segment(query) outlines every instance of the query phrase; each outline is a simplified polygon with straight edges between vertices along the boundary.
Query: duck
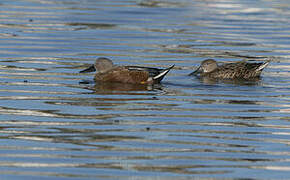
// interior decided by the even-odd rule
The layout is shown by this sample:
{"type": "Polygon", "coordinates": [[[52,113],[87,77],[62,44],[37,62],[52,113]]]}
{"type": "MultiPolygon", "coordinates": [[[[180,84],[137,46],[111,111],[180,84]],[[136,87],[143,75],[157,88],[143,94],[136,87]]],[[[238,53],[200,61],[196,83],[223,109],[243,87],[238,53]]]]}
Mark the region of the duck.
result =
{"type": "Polygon", "coordinates": [[[108,58],[104,57],[100,57],[96,59],[95,64],[94,64],[87,68],[79,72],[80,73],[84,73],[97,71],[93,79],[97,82],[121,83],[136,84],[153,84],[160,83],[162,80],[166,75],[174,66],[174,65],[164,69],[155,68],[151,67],[135,66],[124,66],[114,65],[112,60],[108,58]]]}
{"type": "Polygon", "coordinates": [[[220,65],[218,65],[217,61],[213,59],[207,59],[202,61],[201,65],[193,72],[188,75],[190,76],[194,75],[196,76],[209,78],[216,79],[246,79],[244,80],[261,77],[260,76],[263,70],[270,62],[271,61],[252,63],[250,63],[246,61],[241,61],[233,63],[227,63],[220,65]]]}

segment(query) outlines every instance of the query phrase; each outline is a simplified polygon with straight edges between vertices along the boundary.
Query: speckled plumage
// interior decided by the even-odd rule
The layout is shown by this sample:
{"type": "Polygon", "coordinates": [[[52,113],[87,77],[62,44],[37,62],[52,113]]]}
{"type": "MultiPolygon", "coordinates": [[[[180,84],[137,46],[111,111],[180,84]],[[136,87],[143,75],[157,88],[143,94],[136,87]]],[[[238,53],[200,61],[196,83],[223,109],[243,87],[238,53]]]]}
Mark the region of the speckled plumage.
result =
{"type": "Polygon", "coordinates": [[[207,59],[202,62],[200,67],[195,71],[190,74],[191,75],[200,75],[200,77],[214,78],[217,79],[249,79],[259,77],[264,68],[269,64],[269,61],[265,62],[257,63],[250,63],[245,61],[241,61],[234,63],[229,63],[221,65],[218,65],[216,61],[212,59],[207,59]]]}
{"type": "Polygon", "coordinates": [[[80,71],[80,73],[87,72],[91,72],[96,70],[98,71],[95,75],[95,81],[100,82],[112,82],[119,83],[140,84],[149,84],[160,83],[160,82],[165,76],[174,66],[174,65],[168,68],[164,69],[136,66],[115,66],[110,59],[106,58],[98,58],[96,61],[95,65],[93,65],[86,69],[82,71],[80,71]]]}

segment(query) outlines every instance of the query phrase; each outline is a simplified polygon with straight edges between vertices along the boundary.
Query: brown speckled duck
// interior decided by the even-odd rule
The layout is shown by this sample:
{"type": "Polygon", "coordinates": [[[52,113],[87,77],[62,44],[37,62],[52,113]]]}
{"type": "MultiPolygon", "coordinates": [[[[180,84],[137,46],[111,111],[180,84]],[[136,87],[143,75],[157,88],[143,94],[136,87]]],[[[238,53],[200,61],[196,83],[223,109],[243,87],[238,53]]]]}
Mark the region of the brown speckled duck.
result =
{"type": "Polygon", "coordinates": [[[200,77],[204,77],[216,79],[248,79],[255,78],[259,77],[263,69],[268,65],[270,61],[258,63],[250,63],[245,61],[241,61],[234,63],[229,63],[221,65],[218,65],[216,61],[212,59],[205,59],[201,64],[198,68],[198,69],[188,75],[199,75],[200,77]]]}
{"type": "Polygon", "coordinates": [[[153,68],[149,67],[133,66],[120,66],[114,65],[112,61],[107,58],[101,57],[96,60],[95,64],[84,70],[80,71],[80,73],[91,72],[98,70],[97,71],[95,75],[94,80],[97,82],[112,82],[119,83],[140,84],[151,84],[160,83],[161,81],[165,76],[174,66],[174,65],[170,66],[169,68],[163,69],[153,68]]]}

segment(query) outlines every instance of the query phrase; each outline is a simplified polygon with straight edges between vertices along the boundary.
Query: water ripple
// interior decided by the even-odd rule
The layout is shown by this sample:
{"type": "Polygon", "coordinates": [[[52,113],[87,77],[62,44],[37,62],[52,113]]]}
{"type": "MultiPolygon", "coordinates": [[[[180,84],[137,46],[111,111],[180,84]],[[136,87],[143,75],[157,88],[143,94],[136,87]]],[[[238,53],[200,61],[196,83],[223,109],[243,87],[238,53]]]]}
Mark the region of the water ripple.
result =
{"type": "Polygon", "coordinates": [[[290,117],[289,50],[289,4],[283,1],[211,1],[165,1],[151,0],[115,2],[111,1],[46,1],[30,1],[24,0],[20,2],[1,1],[0,46],[0,142],[0,173],[2,179],[89,179],[189,179],[193,178],[218,179],[287,179],[289,175],[289,121],[290,117]],[[132,64],[144,66],[165,67],[175,63],[175,68],[166,76],[161,85],[148,86],[102,83],[94,83],[92,74],[78,74],[79,70],[92,64],[96,58],[102,56],[112,58],[115,64],[124,65],[132,64]],[[211,81],[186,76],[199,66],[200,62],[207,58],[213,58],[224,63],[242,60],[255,61],[272,60],[263,73],[261,78],[255,81],[211,81]]]}

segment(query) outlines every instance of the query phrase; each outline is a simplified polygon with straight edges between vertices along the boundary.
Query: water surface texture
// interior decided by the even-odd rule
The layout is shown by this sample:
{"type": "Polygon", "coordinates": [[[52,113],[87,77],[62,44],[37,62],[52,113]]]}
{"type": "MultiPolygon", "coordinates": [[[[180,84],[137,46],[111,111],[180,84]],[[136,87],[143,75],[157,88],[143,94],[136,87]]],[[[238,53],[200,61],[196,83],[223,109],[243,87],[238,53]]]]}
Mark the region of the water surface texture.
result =
{"type": "Polygon", "coordinates": [[[240,178],[257,179],[290,179],[290,174],[290,43],[290,6],[288,0],[222,0],[200,1],[186,0],[177,1],[169,0],[158,1],[140,0],[99,1],[89,0],[1,0],[0,5],[0,180],[31,179],[73,180],[98,179],[165,179],[236,179],[240,178]],[[142,86],[93,83],[93,74],[81,74],[77,72],[91,65],[97,57],[107,57],[113,59],[115,64],[167,67],[175,63],[175,68],[168,74],[161,85],[152,86],[142,86]],[[186,76],[191,72],[206,58],[214,58],[222,62],[231,62],[243,60],[260,61],[271,59],[271,63],[264,71],[261,79],[254,81],[226,81],[214,82],[186,76]]]}

